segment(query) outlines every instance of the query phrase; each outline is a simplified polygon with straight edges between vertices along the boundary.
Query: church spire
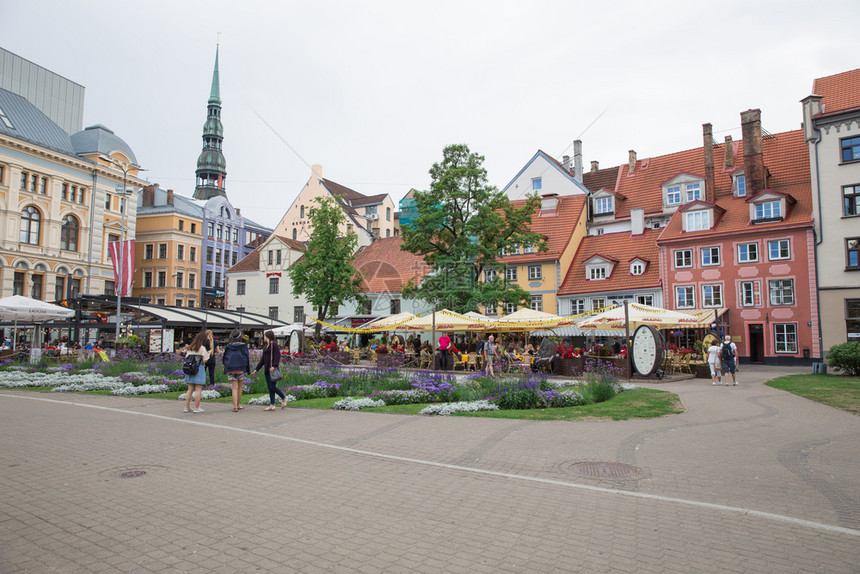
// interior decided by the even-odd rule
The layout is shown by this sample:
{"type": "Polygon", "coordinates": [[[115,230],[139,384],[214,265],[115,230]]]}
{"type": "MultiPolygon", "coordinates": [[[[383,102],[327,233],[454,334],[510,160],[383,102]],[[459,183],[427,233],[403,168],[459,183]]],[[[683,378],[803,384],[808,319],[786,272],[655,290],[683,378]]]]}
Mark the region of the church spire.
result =
{"type": "Polygon", "coordinates": [[[221,121],[221,110],[219,64],[219,46],[216,44],[216,55],[210,94],[207,107],[207,116],[203,129],[203,148],[197,162],[195,191],[192,197],[206,200],[220,195],[226,197],[226,161],[222,152],[223,134],[223,127],[221,121]]]}

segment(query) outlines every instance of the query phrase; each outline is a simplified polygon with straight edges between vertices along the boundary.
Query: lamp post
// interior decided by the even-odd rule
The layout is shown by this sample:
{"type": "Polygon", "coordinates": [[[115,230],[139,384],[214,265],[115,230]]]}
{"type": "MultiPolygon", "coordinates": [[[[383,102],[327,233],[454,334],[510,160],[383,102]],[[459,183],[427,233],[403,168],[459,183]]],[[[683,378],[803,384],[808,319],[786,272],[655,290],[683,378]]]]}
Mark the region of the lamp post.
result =
{"type": "Polygon", "coordinates": [[[132,170],[138,172],[146,170],[135,164],[128,162],[121,162],[109,156],[101,155],[100,158],[121,170],[123,174],[123,179],[122,190],[120,194],[121,200],[120,206],[122,215],[121,222],[120,248],[118,251],[119,256],[118,279],[116,287],[117,303],[114,349],[116,350],[116,346],[120,333],[121,311],[121,304],[123,285],[124,249],[125,245],[126,223],[126,217],[128,209],[128,203],[127,199],[129,195],[127,188],[127,180],[128,172],[132,170]]]}

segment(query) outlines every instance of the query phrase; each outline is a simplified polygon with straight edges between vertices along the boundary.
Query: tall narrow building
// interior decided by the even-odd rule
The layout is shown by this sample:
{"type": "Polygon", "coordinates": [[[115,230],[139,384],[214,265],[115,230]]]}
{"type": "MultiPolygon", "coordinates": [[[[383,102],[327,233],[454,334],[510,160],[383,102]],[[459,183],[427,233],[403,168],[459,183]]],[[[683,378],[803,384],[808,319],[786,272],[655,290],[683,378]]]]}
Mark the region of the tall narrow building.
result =
{"type": "Polygon", "coordinates": [[[219,73],[218,56],[218,47],[216,47],[216,56],[210,95],[207,107],[207,116],[203,130],[203,148],[197,162],[195,191],[193,195],[195,199],[207,200],[211,198],[221,196],[226,198],[225,184],[226,176],[226,161],[222,152],[223,134],[223,128],[221,120],[221,107],[219,73]]]}

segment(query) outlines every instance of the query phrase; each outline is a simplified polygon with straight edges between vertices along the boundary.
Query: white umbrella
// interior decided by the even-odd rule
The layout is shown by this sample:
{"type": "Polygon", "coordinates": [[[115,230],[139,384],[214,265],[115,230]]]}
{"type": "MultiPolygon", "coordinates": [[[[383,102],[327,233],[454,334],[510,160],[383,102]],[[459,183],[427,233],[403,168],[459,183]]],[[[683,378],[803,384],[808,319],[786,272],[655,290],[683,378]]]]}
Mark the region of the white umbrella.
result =
{"type": "Polygon", "coordinates": [[[9,321],[32,322],[42,322],[57,319],[69,318],[75,315],[75,310],[18,295],[14,295],[0,299],[0,320],[9,321]]]}
{"type": "MultiPolygon", "coordinates": [[[[652,307],[634,303],[630,303],[626,312],[630,330],[634,330],[641,325],[649,325],[659,329],[686,327],[696,327],[701,326],[699,318],[683,312],[652,307]]],[[[625,306],[619,306],[588,317],[577,325],[579,329],[585,330],[592,329],[621,330],[625,329],[625,306]]]]}

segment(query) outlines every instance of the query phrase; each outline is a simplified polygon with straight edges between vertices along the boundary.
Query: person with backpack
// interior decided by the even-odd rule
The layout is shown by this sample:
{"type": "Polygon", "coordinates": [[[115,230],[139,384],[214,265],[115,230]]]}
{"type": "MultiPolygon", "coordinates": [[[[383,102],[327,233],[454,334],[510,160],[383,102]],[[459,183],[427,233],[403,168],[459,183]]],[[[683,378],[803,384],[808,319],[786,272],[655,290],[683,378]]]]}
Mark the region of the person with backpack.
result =
{"type": "Polygon", "coordinates": [[[241,341],[242,333],[240,329],[237,328],[232,330],[229,337],[230,341],[224,349],[222,360],[225,372],[231,384],[231,392],[233,404],[233,412],[237,412],[245,408],[241,405],[241,400],[243,389],[243,379],[245,374],[250,374],[250,366],[249,351],[247,345],[241,341]]]}
{"type": "Polygon", "coordinates": [[[189,345],[183,364],[183,371],[185,375],[185,381],[188,386],[186,394],[184,412],[202,413],[204,410],[200,406],[202,395],[202,390],[206,380],[206,371],[203,366],[209,358],[210,354],[205,345],[207,338],[205,330],[197,334],[189,345]],[[195,395],[195,401],[193,410],[191,407],[191,401],[192,391],[195,395]]]}
{"type": "Polygon", "coordinates": [[[726,384],[728,384],[728,374],[731,373],[733,385],[737,386],[738,384],[736,377],[736,369],[738,360],[737,353],[737,347],[731,340],[730,336],[726,335],[720,349],[720,355],[722,363],[722,367],[723,377],[726,378],[726,384]]]}

